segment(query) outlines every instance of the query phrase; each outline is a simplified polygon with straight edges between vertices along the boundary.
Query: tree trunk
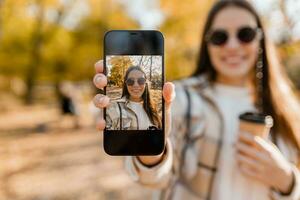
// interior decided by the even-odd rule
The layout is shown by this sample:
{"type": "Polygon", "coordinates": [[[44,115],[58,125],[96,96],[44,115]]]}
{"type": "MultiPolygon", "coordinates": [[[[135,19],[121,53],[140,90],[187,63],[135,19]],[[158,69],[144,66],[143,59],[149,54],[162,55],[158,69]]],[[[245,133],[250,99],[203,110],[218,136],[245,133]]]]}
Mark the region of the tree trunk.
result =
{"type": "Polygon", "coordinates": [[[33,61],[29,64],[27,72],[25,79],[25,81],[27,88],[27,92],[26,90],[24,101],[25,99],[25,104],[29,105],[33,103],[33,85],[34,87],[36,77],[38,73],[38,68],[40,64],[41,58],[41,48],[43,41],[42,29],[44,12],[44,8],[42,3],[40,3],[39,6],[39,12],[37,16],[37,19],[35,28],[32,37],[32,47],[30,53],[30,60],[33,61]]]}
{"type": "MultiPolygon", "coordinates": [[[[24,100],[25,100],[25,104],[32,104],[33,102],[33,88],[35,84],[36,78],[38,74],[39,65],[41,64],[41,58],[42,60],[41,51],[42,44],[46,42],[52,38],[55,34],[57,30],[57,27],[52,28],[51,30],[46,33],[42,33],[42,28],[44,21],[43,17],[44,15],[44,8],[43,1],[39,0],[35,1],[37,2],[35,3],[39,5],[39,12],[37,16],[37,19],[35,29],[32,36],[32,48],[29,56],[30,56],[31,63],[29,64],[27,73],[25,78],[25,82],[27,87],[27,89],[24,100]]],[[[63,20],[65,16],[65,12],[66,8],[61,6],[58,10],[58,16],[55,22],[56,25],[59,25],[62,20],[63,20]]]]}

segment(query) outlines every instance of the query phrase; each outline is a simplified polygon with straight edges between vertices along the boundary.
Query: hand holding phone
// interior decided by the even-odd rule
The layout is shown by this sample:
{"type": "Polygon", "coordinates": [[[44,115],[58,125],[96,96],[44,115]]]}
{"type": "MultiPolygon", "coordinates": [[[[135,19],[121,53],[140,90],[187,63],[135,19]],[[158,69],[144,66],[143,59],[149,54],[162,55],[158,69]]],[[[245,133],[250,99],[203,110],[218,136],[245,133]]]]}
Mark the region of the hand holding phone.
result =
{"type": "MultiPolygon", "coordinates": [[[[166,82],[163,87],[163,97],[165,101],[165,138],[167,138],[170,132],[171,126],[171,104],[175,97],[174,85],[170,82],[166,82]]],[[[107,84],[107,78],[103,73],[104,66],[103,65],[103,60],[99,60],[99,61],[95,63],[95,71],[96,73],[94,77],[93,82],[96,87],[100,89],[103,89],[107,84]]],[[[100,109],[102,109],[108,106],[110,99],[105,95],[101,94],[97,94],[94,98],[94,105],[100,109]]],[[[143,163],[147,165],[151,165],[157,163],[161,158],[162,154],[158,154],[160,155],[152,156],[139,156],[139,158],[143,163]]],[[[96,127],[97,126],[98,131],[103,131],[105,127],[105,121],[103,117],[102,116],[98,119],[96,127]]]]}
{"type": "Polygon", "coordinates": [[[126,31],[110,31],[106,33],[104,40],[104,62],[101,69],[103,73],[93,79],[98,81],[102,79],[102,86],[106,95],[98,99],[100,105],[97,106],[104,108],[104,117],[105,121],[104,134],[104,148],[106,152],[111,155],[158,155],[163,152],[165,144],[165,133],[170,130],[165,130],[165,121],[170,121],[170,115],[165,118],[164,93],[163,89],[164,77],[164,58],[163,37],[161,33],[157,31],[126,31]]]}

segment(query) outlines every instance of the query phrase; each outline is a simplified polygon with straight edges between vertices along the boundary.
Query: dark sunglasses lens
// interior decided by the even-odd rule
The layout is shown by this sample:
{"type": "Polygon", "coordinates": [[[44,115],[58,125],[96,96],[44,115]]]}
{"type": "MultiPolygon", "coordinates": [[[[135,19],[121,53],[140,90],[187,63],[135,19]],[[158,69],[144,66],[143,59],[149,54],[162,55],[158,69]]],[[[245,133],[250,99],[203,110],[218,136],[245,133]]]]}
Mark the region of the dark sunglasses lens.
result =
{"type": "Polygon", "coordinates": [[[139,78],[138,81],[139,86],[140,85],[144,85],[145,83],[145,79],[143,78],[139,78]]]}
{"type": "Polygon", "coordinates": [[[254,40],[254,39],[256,35],[256,30],[252,28],[248,27],[244,27],[246,28],[241,28],[239,31],[237,36],[241,42],[248,43],[254,40]]]}
{"type": "Polygon", "coordinates": [[[224,31],[215,31],[211,34],[210,41],[211,43],[215,45],[221,45],[225,44],[228,38],[228,34],[224,31]]]}
{"type": "Polygon", "coordinates": [[[127,79],[126,84],[129,86],[133,86],[134,84],[134,80],[132,79],[127,79]]]}

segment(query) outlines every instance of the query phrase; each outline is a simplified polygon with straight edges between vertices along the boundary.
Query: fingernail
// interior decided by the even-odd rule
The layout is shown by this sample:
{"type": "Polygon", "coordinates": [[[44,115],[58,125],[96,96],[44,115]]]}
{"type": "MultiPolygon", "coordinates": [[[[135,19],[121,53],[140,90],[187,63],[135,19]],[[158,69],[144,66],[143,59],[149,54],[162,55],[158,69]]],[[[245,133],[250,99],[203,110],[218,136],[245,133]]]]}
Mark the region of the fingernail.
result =
{"type": "Polygon", "coordinates": [[[96,78],[96,82],[99,83],[101,82],[102,78],[103,77],[99,76],[96,78]]]}
{"type": "Polygon", "coordinates": [[[102,64],[103,62],[103,60],[100,60],[96,62],[95,65],[102,64]]]}
{"type": "Polygon", "coordinates": [[[99,100],[99,105],[102,106],[103,106],[104,100],[105,97],[101,97],[99,100]]]}
{"type": "Polygon", "coordinates": [[[98,95],[97,95],[94,100],[94,102],[96,106],[100,106],[102,102],[102,96],[98,95]]]}

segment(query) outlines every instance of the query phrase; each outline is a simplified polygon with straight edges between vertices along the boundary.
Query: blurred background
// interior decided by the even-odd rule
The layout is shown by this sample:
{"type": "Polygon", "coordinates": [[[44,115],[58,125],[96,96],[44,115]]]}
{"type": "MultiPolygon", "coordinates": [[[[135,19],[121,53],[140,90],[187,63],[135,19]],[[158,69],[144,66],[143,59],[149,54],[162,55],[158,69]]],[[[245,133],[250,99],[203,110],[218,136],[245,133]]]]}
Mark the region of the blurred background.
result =
{"type": "MultiPolygon", "coordinates": [[[[122,157],[110,157],[104,153],[102,145],[102,133],[95,130],[95,122],[98,112],[90,102],[97,91],[93,86],[94,63],[103,57],[103,37],[106,31],[113,29],[158,29],[165,35],[166,74],[168,80],[180,79],[191,74],[195,67],[201,32],[208,10],[214,1],[194,0],[48,0],[0,0],[0,199],[28,200],[73,199],[149,199],[151,190],[145,190],[130,179],[123,168],[122,157]]],[[[261,15],[270,37],[276,44],[280,56],[286,70],[298,89],[300,89],[300,0],[252,0],[253,3],[261,15]]]]}

